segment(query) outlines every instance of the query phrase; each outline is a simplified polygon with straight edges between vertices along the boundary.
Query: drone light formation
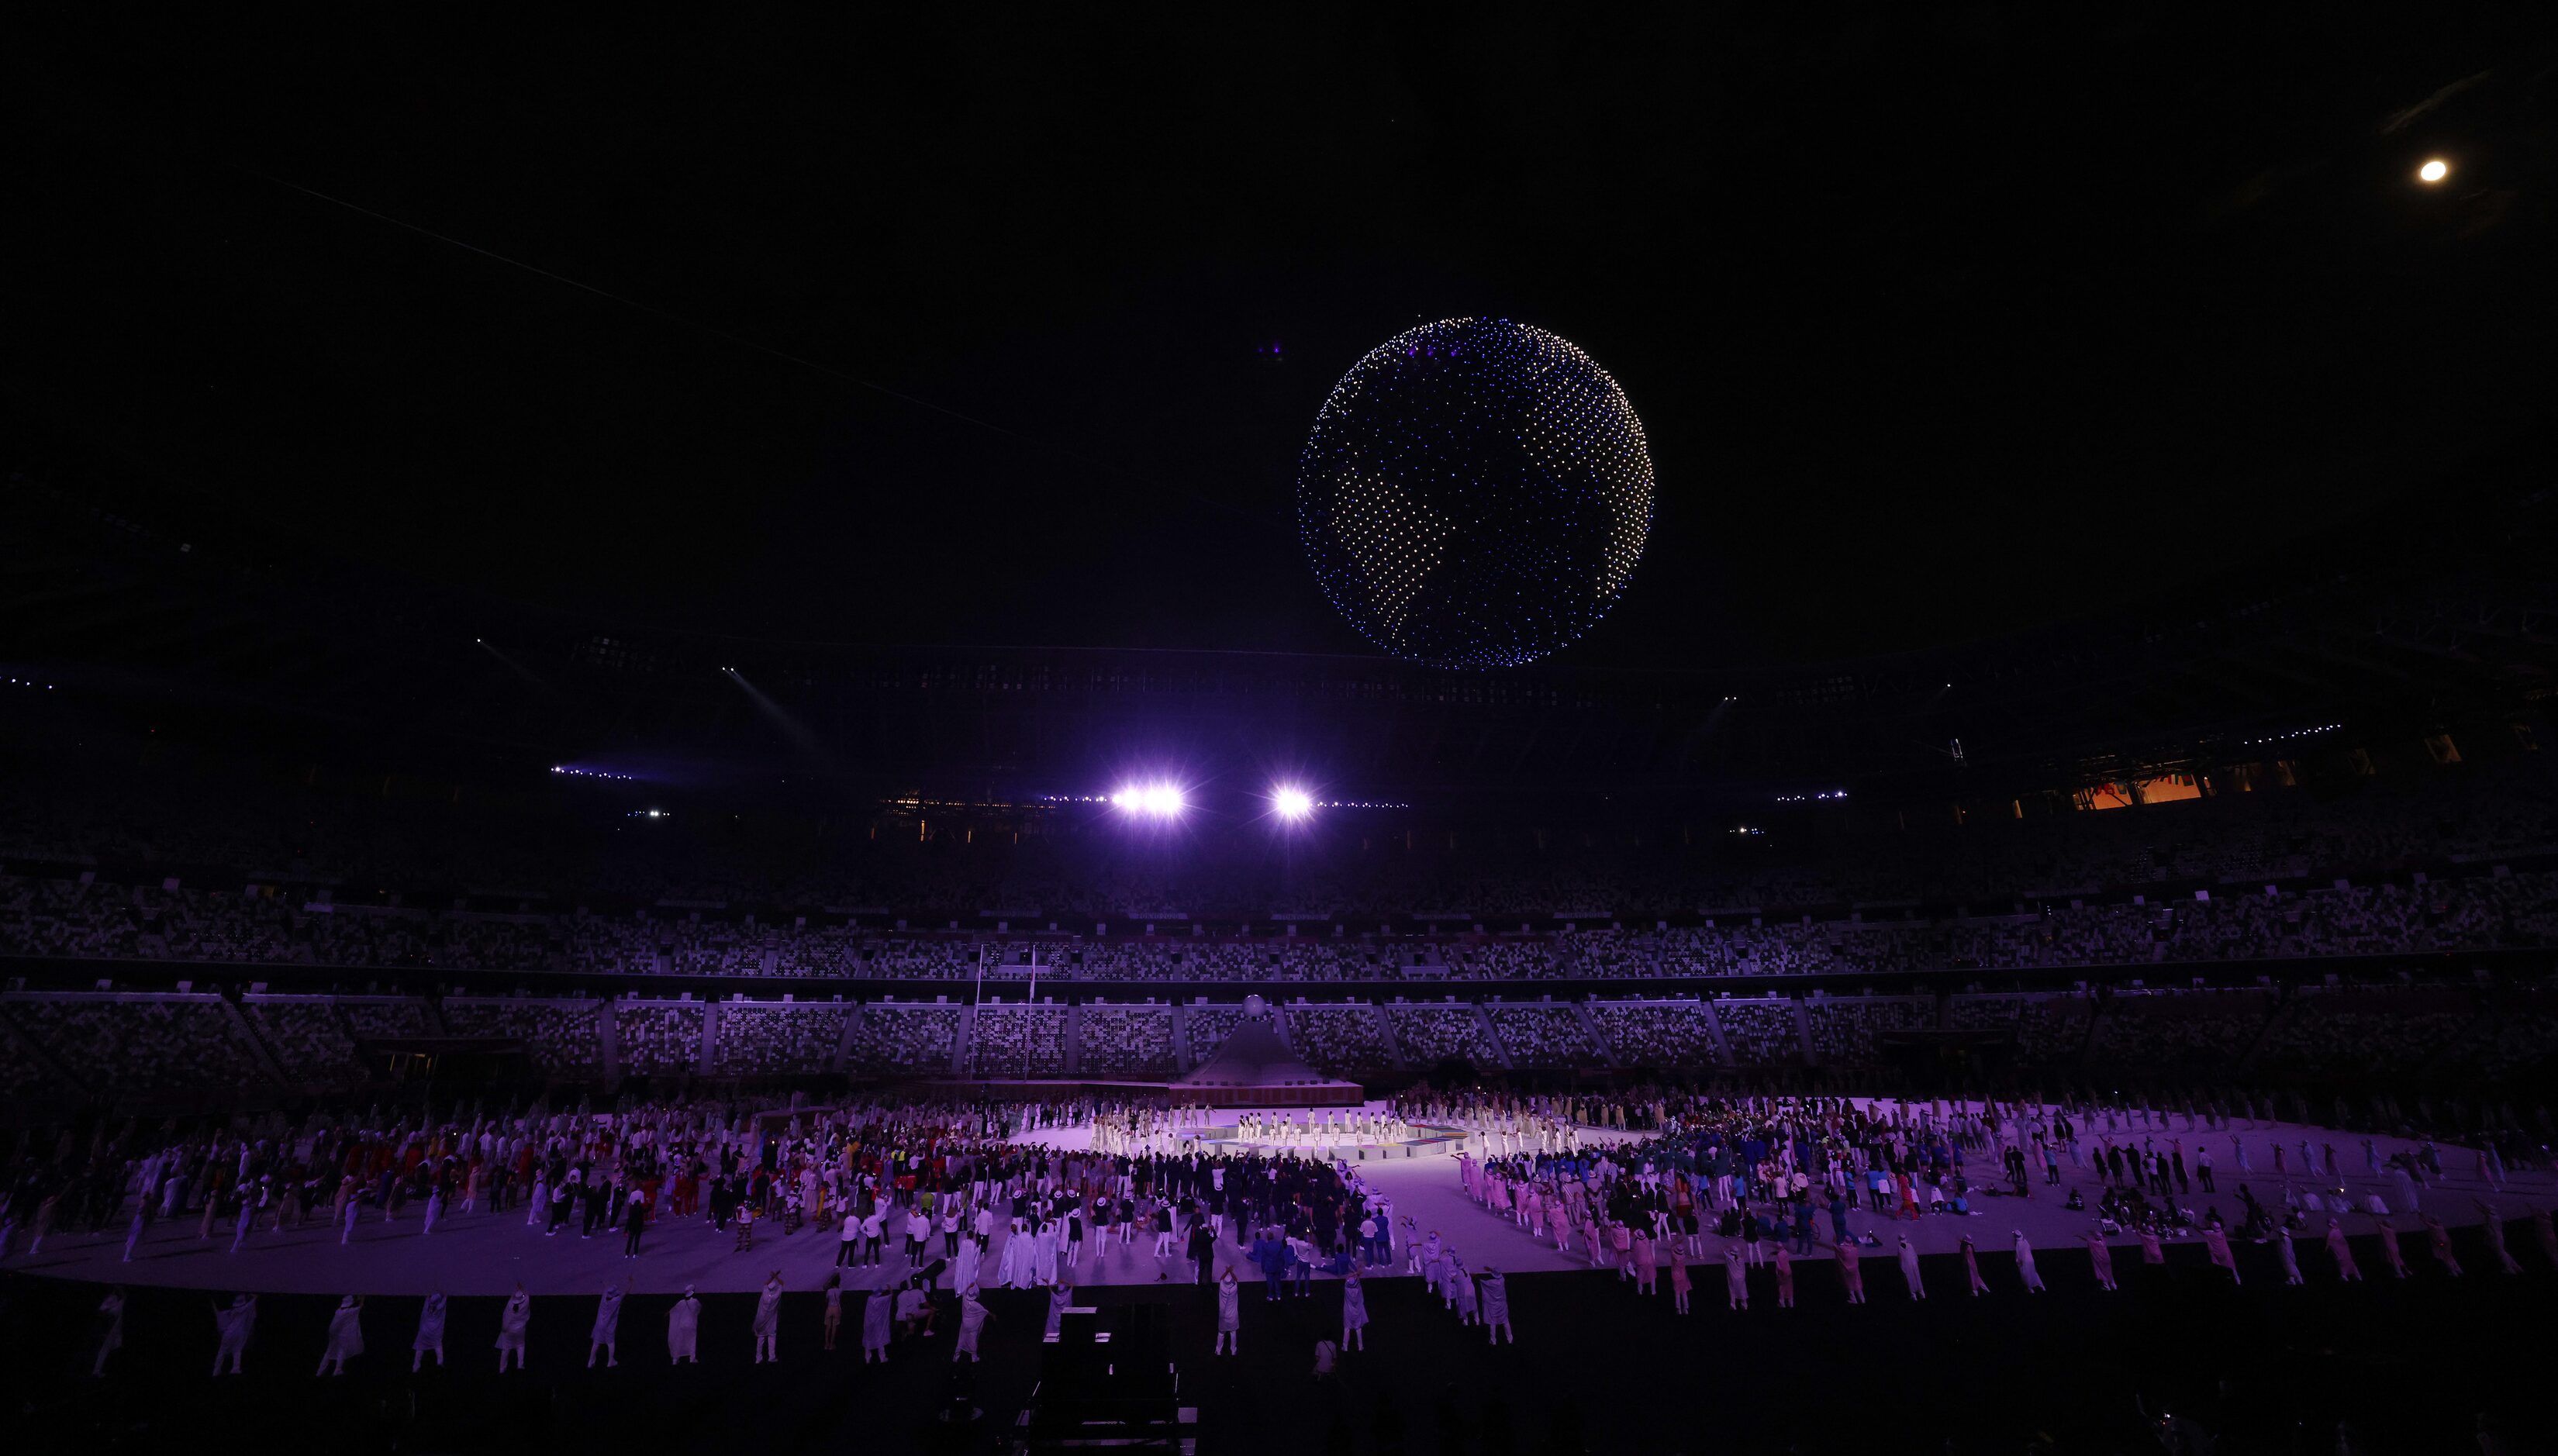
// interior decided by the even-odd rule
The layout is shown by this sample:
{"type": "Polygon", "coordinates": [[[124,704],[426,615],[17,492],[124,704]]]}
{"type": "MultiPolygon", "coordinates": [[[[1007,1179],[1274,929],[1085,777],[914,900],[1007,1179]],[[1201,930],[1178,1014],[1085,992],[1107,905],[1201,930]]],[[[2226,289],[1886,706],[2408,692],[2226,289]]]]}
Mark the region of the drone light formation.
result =
{"type": "Polygon", "coordinates": [[[1533,662],[1578,639],[1607,614],[1626,590],[1649,532],[1655,484],[1642,425],[1616,381],[1581,350],[1549,332],[1503,320],[1461,317],[1408,330],[1368,353],[1344,376],[1320,410],[1301,457],[1298,492],[1300,536],[1326,595],[1360,634],[1397,656],[1443,667],[1489,668],[1533,662]]]}

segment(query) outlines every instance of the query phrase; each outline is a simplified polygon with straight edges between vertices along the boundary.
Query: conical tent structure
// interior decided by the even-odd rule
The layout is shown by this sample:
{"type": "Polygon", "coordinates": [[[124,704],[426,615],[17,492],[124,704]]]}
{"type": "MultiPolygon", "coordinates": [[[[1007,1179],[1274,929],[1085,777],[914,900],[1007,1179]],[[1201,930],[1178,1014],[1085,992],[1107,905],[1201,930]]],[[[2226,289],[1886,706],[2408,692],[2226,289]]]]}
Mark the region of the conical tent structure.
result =
{"type": "Polygon", "coordinates": [[[1182,1096],[1220,1105],[1332,1105],[1360,1101],[1363,1095],[1359,1085],[1329,1078],[1313,1070],[1289,1051],[1274,1022],[1257,998],[1253,998],[1214,1056],[1172,1087],[1182,1096]]]}

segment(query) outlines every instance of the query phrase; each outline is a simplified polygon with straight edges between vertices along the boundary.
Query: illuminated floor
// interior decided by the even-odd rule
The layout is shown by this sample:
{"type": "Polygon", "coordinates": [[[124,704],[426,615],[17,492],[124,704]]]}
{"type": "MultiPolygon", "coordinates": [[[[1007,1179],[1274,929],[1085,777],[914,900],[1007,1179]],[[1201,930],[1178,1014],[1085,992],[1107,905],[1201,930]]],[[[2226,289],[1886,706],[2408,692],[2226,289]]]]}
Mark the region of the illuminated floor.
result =
{"type": "MultiPolygon", "coordinates": [[[[41,1250],[8,1259],[11,1271],[134,1284],[311,1293],[497,1294],[520,1284],[535,1294],[590,1293],[625,1282],[640,1292],[749,1290],[779,1268],[791,1289],[815,1289],[830,1273],[838,1244],[832,1233],[761,1234],[750,1251],[700,1218],[662,1222],[646,1232],[640,1256],[626,1260],[620,1234],[547,1236],[525,1225],[522,1213],[453,1217],[425,1237],[414,1207],[395,1224],[367,1218],[344,1246],[335,1228],[257,1234],[234,1255],[227,1229],[199,1240],[193,1219],[153,1227],[129,1263],[122,1261],[124,1233],[52,1236],[41,1250]]],[[[1464,1198],[1453,1157],[1424,1157],[1358,1163],[1359,1174],[1427,1235],[1435,1231],[1474,1267],[1525,1271],[1588,1268],[1585,1257],[1565,1255],[1464,1198]]],[[[2071,1184],[2093,1204],[2099,1185],[2089,1172],[2064,1166],[2062,1188],[2045,1188],[2038,1173],[2032,1200],[1987,1196],[1973,1217],[1937,1216],[1898,1223],[1859,1211],[1850,1218],[1854,1233],[1879,1233],[1886,1246],[1905,1236],[1922,1252],[1949,1252],[1967,1233],[1984,1250],[2005,1250],[2021,1228],[2038,1248],[2075,1247],[2092,1219],[2061,1207],[2071,1184]]],[[[2336,1143],[2356,1206],[2367,1192],[2389,1192],[2394,1181],[2361,1176],[2361,1137],[2288,1124],[2238,1129],[2257,1171],[2237,1172],[2226,1133],[2188,1134],[2179,1120],[2175,1131],[2117,1132],[2116,1141],[2181,1139],[2190,1154],[2207,1136],[2217,1164],[2218,1197],[2195,1191],[2178,1201],[2197,1210],[2215,1205],[2235,1223],[2237,1184],[2247,1182],[2268,1205],[2280,1204],[2281,1180],[2271,1175],[2270,1140],[2280,1136],[2297,1166],[2299,1141],[2336,1143]]],[[[2491,1201],[2507,1220],[2558,1202],[2558,1181],[2539,1173],[2518,1176],[2499,1194],[2480,1182],[2470,1150],[2445,1148],[2446,1179],[2420,1193],[2422,1210],[2455,1225],[2480,1223],[2479,1200],[2491,1201]]],[[[1187,1258],[1156,1259],[1150,1234],[1126,1243],[1091,1241],[1071,1276],[1076,1283],[1133,1284],[1186,1281],[1194,1275],[1187,1258]]],[[[846,1270],[847,1286],[872,1288],[906,1270],[894,1238],[886,1267],[846,1270]]],[[[1219,1242],[1218,1265],[1257,1278],[1229,1232],[1219,1242]]],[[[1090,1132],[1079,1128],[1035,1135],[1054,1146],[1087,1147],[1090,1132]]],[[[980,1277],[991,1284],[1008,1235],[999,1231],[980,1277]]],[[[2345,1221],[2352,1233],[2368,1234],[2373,1221],[2359,1214],[2345,1221]]],[[[1699,1289],[1711,1291],[1720,1268],[1700,1271],[1699,1289]]],[[[2403,1234],[2421,1228],[2416,1215],[2395,1218],[2403,1234]]],[[[2405,1144],[2384,1138],[2383,1155],[2405,1144]]],[[[2304,1261],[2324,1256],[2305,1245],[2304,1261]]],[[[1720,1257],[1709,1236],[1708,1258],[1720,1257]]]]}

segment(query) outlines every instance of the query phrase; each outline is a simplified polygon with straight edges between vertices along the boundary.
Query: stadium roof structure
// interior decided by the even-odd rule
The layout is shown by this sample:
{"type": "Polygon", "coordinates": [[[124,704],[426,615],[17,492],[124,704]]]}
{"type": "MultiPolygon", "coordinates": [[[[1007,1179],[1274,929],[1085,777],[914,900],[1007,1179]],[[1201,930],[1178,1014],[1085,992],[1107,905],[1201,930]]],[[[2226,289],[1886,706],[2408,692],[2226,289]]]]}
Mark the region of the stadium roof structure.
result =
{"type": "Polygon", "coordinates": [[[524,607],[369,571],[211,512],[160,477],[93,456],[25,467],[11,481],[17,527],[0,550],[0,657],[81,701],[184,732],[235,733],[328,755],[394,744],[414,758],[513,769],[577,761],[670,764],[703,783],[782,770],[865,793],[1026,798],[1087,786],[1133,753],[1224,768],[1310,763],[1374,795],[1752,793],[1814,784],[1935,795],[1947,784],[2097,782],[2138,766],[2264,759],[2252,746],[2315,722],[2402,738],[2536,714],[2558,671],[2553,500],[2536,483],[2544,440],[2405,502],[2399,515],[2342,523],[2278,565],[2056,628],[1848,661],[1629,669],[1553,662],[1495,672],[1435,669],[1376,656],[1035,646],[902,646],[743,639],[524,607]]]}

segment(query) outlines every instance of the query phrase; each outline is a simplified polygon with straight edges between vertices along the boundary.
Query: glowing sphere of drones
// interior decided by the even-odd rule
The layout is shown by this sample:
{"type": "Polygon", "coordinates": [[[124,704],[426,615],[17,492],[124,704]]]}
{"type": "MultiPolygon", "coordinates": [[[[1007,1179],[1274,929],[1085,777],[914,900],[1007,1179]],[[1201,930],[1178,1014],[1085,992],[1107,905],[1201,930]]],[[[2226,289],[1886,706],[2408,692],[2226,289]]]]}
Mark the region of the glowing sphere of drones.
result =
{"type": "Polygon", "coordinates": [[[1653,476],[1641,423],[1615,380],[1575,345],[1542,330],[1501,320],[1463,318],[1415,327],[1367,354],[1337,385],[1319,413],[1300,460],[1299,532],[1329,599],[1360,633],[1394,655],[1440,666],[1482,668],[1529,663],[1576,640],[1606,615],[1626,590],[1646,539],[1653,511],[1653,476]]]}

